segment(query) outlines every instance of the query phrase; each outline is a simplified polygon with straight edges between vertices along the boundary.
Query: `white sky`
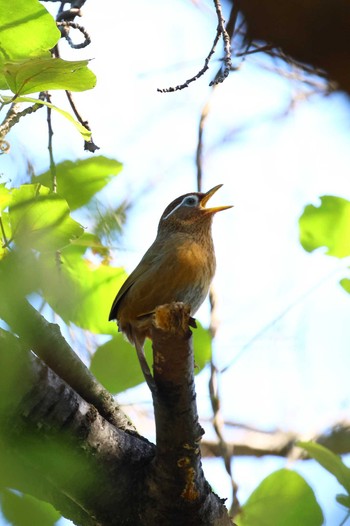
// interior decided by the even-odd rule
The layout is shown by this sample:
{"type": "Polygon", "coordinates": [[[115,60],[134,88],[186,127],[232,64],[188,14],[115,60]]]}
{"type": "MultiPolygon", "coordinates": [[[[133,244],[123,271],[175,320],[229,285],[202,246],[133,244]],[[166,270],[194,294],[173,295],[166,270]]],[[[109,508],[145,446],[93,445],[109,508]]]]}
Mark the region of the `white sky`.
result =
{"type": "MultiPolygon", "coordinates": [[[[311,435],[348,416],[350,401],[349,384],[350,298],[337,283],[347,272],[345,262],[326,257],[321,253],[306,254],[298,242],[298,218],[307,203],[317,204],[319,195],[330,194],[350,198],[349,171],[350,106],[347,97],[339,94],[302,103],[287,118],[280,118],[297,86],[248,62],[215,90],[205,131],[204,190],[224,182],[215,199],[217,203],[234,204],[234,208],[215,217],[214,234],[218,264],[215,281],[220,326],[214,346],[216,364],[224,368],[250,339],[294,303],[293,308],[249,347],[220,379],[223,414],[227,419],[269,429],[278,427],[311,435]],[[305,294],[320,283],[305,299],[305,294]]],[[[127,223],[122,247],[115,254],[115,265],[124,265],[131,271],[154,238],[159,217],[167,204],[176,197],[196,188],[195,152],[199,114],[211,91],[208,85],[219,64],[185,91],[160,95],[155,88],[179,84],[199,70],[211,45],[216,26],[215,14],[210,2],[199,1],[197,7],[189,1],[136,0],[132,2],[86,3],[82,23],[92,37],[93,45],[81,52],[79,58],[93,58],[91,69],[98,75],[97,89],[75,96],[79,108],[92,127],[94,140],[102,149],[97,153],[116,158],[124,163],[124,170],[104,195],[112,203],[137,198],[127,223]]],[[[20,176],[27,154],[38,172],[47,169],[48,163],[45,115],[39,112],[9,136],[12,147],[10,155],[2,158],[2,173],[20,176]]],[[[334,494],[342,491],[324,471],[308,463],[295,468],[313,485],[327,516],[327,526],[335,526],[345,514],[334,502],[334,494]]],[[[253,462],[237,459],[234,464],[242,502],[262,478],[285,463],[270,458],[253,462]]],[[[54,149],[56,161],[85,157],[80,138],[72,127],[59,116],[55,119],[54,149]]],[[[219,462],[205,463],[206,474],[220,495],[229,497],[227,482],[219,462]]],[[[208,375],[205,371],[197,379],[200,416],[211,417],[207,387],[208,375]]],[[[148,397],[147,389],[140,387],[121,397],[122,402],[139,401],[148,397]]],[[[208,304],[201,308],[198,317],[204,324],[208,321],[208,304]]],[[[64,45],[61,57],[73,58],[64,45]]],[[[52,102],[59,104],[64,100],[56,96],[52,102]]]]}

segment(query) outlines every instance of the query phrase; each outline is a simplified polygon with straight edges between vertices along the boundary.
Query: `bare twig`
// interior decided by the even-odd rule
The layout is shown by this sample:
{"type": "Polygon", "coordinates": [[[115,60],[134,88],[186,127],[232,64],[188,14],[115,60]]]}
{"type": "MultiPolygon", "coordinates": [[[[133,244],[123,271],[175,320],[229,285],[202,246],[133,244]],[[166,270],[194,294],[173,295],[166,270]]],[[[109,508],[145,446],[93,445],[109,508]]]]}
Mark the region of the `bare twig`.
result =
{"type": "MultiPolygon", "coordinates": [[[[212,421],[214,429],[218,439],[218,446],[219,456],[222,457],[226,471],[230,479],[232,491],[232,502],[230,512],[231,515],[235,516],[240,510],[240,505],[237,496],[238,486],[234,480],[231,467],[231,463],[234,452],[234,448],[228,446],[224,436],[224,421],[221,412],[220,398],[218,384],[218,372],[212,357],[210,366],[211,368],[209,383],[209,387],[210,399],[213,412],[213,417],[212,421]]],[[[216,322],[211,329],[212,334],[215,334],[216,330],[216,322]]],[[[215,312],[215,306],[213,296],[211,303],[213,305],[212,312],[215,312]]]]}
{"type": "Polygon", "coordinates": [[[208,100],[203,107],[201,112],[198,130],[198,138],[196,154],[197,179],[197,191],[200,192],[202,191],[203,156],[203,135],[205,122],[209,112],[210,104],[208,100]]]}
{"type": "Polygon", "coordinates": [[[230,36],[225,27],[225,21],[223,17],[220,0],[213,0],[218,20],[218,24],[215,37],[211,48],[204,62],[203,66],[198,73],[183,83],[175,87],[163,88],[157,88],[157,91],[161,93],[165,93],[178,91],[188,87],[190,83],[194,82],[204,74],[209,68],[210,61],[215,51],[218,42],[221,36],[223,37],[225,55],[224,59],[225,67],[223,73],[215,78],[210,84],[210,86],[220,83],[227,77],[232,67],[230,43],[230,36]]]}
{"type": "MultiPolygon", "coordinates": [[[[230,451],[226,443],[223,430],[224,424],[220,409],[220,401],[217,380],[217,369],[214,363],[213,357],[211,357],[211,370],[209,384],[210,401],[212,406],[213,414],[212,423],[219,442],[218,447],[231,483],[232,491],[232,509],[230,510],[233,515],[241,509],[237,498],[237,493],[238,487],[233,478],[231,469],[232,449],[230,451]]],[[[197,191],[202,191],[202,185],[203,143],[203,135],[205,122],[209,112],[209,99],[202,109],[200,117],[198,133],[198,139],[196,155],[197,177],[197,191]]],[[[216,294],[212,285],[209,292],[210,310],[210,324],[209,329],[212,339],[215,337],[218,326],[218,322],[216,314],[216,294]]],[[[216,87],[213,84],[213,89],[216,87]]]]}
{"type": "MultiPolygon", "coordinates": [[[[54,134],[52,124],[52,118],[51,120],[52,112],[51,107],[47,106],[47,114],[48,136],[48,147],[50,163],[50,170],[52,186],[52,190],[55,194],[57,191],[57,177],[56,164],[54,160],[53,151],[53,136],[54,134]]],[[[46,91],[45,96],[48,103],[51,103],[51,95],[46,91]]]]}
{"type": "Polygon", "coordinates": [[[87,46],[91,43],[91,38],[87,31],[86,31],[84,27],[76,23],[69,21],[64,20],[62,21],[57,21],[57,25],[61,31],[62,37],[66,39],[72,49],[79,49],[83,48],[87,46]],[[70,37],[69,34],[71,28],[76,29],[82,33],[84,37],[84,41],[79,44],[75,44],[70,37]]]}
{"type": "Polygon", "coordinates": [[[204,62],[204,65],[200,71],[195,75],[181,84],[175,87],[163,88],[157,88],[157,91],[161,93],[165,93],[178,91],[188,87],[190,83],[194,82],[204,74],[209,68],[209,63],[213,54],[214,54],[216,46],[220,37],[220,33],[217,29],[216,37],[215,35],[214,41],[209,53],[204,62]]]}
{"type": "MultiPolygon", "coordinates": [[[[91,131],[88,121],[84,120],[77,109],[76,105],[73,99],[72,93],[70,91],[66,90],[66,95],[70,105],[76,117],[80,124],[82,124],[87,130],[91,131]]],[[[93,153],[100,148],[93,142],[92,136],[90,140],[91,141],[84,141],[84,150],[89,151],[93,153]]]]}
{"type": "MultiPolygon", "coordinates": [[[[223,82],[228,75],[232,67],[231,54],[231,38],[226,29],[221,7],[220,0],[214,0],[214,3],[217,15],[218,21],[218,27],[217,31],[222,35],[224,43],[224,53],[225,51],[224,62],[225,66],[221,75],[217,76],[210,84],[210,86],[223,82]]],[[[235,6],[232,10],[235,11],[235,6]]],[[[234,18],[236,19],[237,14],[234,18]]]]}
{"type": "Polygon", "coordinates": [[[35,112],[43,106],[38,103],[32,105],[19,112],[20,104],[14,102],[10,107],[10,108],[0,126],[0,146],[2,153],[8,153],[10,149],[10,146],[8,142],[3,139],[10,131],[13,126],[18,123],[21,118],[27,115],[31,114],[35,112]]]}

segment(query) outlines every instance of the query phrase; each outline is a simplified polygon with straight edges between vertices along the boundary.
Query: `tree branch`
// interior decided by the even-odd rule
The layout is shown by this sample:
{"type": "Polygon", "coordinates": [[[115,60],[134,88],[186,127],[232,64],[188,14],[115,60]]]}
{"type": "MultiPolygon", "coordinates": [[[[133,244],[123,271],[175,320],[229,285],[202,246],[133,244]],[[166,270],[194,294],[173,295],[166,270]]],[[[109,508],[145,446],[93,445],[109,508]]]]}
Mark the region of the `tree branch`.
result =
{"type": "Polygon", "coordinates": [[[161,505],[156,508],[149,508],[145,524],[181,524],[201,526],[220,525],[233,525],[222,502],[211,490],[203,474],[199,446],[203,431],[198,421],[194,383],[194,361],[191,336],[189,308],[180,302],[156,308],[154,327],[152,333],[154,360],[154,379],[158,390],[154,398],[157,446],[149,490],[149,497],[152,502],[161,495],[161,505]]]}
{"type": "MultiPolygon", "coordinates": [[[[75,353],[63,337],[58,325],[50,323],[35,309],[31,306],[29,302],[18,295],[6,278],[8,271],[7,266],[3,264],[0,274],[0,287],[5,301],[0,302],[0,317],[5,320],[15,333],[19,335],[24,344],[45,362],[55,372],[89,403],[93,404],[103,417],[119,428],[134,433],[136,432],[134,427],[115,401],[112,396],[95,378],[75,353]]],[[[7,263],[12,267],[20,262],[8,258],[7,263]]]]}
{"type": "Polygon", "coordinates": [[[57,375],[33,355],[22,351],[16,337],[0,334],[0,349],[1,363],[11,367],[0,368],[1,410],[1,442],[4,447],[0,448],[1,470],[0,483],[26,492],[52,503],[63,515],[73,520],[76,524],[113,526],[138,524],[137,500],[134,496],[135,488],[144,483],[145,472],[144,467],[154,457],[154,446],[148,442],[118,429],[106,421],[93,406],[87,403],[57,375]],[[13,374],[9,382],[9,369],[13,374]],[[5,348],[11,338],[10,348],[5,348]]]}

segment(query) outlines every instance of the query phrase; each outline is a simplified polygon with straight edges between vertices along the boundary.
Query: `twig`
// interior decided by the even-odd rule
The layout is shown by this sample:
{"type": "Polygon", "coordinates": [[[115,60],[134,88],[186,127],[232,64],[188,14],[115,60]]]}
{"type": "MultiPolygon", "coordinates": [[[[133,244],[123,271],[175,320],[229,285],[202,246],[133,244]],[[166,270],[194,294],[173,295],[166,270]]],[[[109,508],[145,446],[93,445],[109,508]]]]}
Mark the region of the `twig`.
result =
{"type": "Polygon", "coordinates": [[[292,310],[325,283],[334,275],[339,272],[339,268],[343,268],[343,264],[341,267],[338,267],[330,273],[325,276],[315,284],[311,287],[305,291],[293,301],[277,316],[271,321],[264,326],[248,340],[248,342],[242,346],[238,353],[235,356],[225,367],[220,370],[220,373],[225,373],[239,358],[246,350],[266,332],[282,319],[292,310]]]}
{"type": "MultiPolygon", "coordinates": [[[[52,112],[51,107],[47,106],[47,113],[48,135],[48,147],[50,163],[50,171],[52,183],[52,192],[57,193],[57,174],[56,165],[53,154],[53,136],[54,134],[52,126],[52,122],[51,118],[52,112]]],[[[51,95],[46,91],[45,97],[47,102],[51,103],[51,95]]]]}
{"type": "Polygon", "coordinates": [[[35,112],[43,106],[38,103],[32,105],[19,112],[20,104],[14,102],[10,107],[0,127],[0,147],[3,153],[8,153],[10,149],[10,144],[6,141],[4,141],[4,137],[8,134],[13,126],[18,123],[21,118],[27,115],[31,114],[35,112]]]}
{"type": "Polygon", "coordinates": [[[2,243],[1,248],[4,248],[8,247],[9,242],[6,235],[2,219],[2,218],[0,214],[0,227],[2,235],[3,241],[3,245],[2,243]]]}
{"type": "MultiPolygon", "coordinates": [[[[218,372],[212,357],[210,365],[210,372],[209,387],[210,399],[213,412],[213,417],[212,421],[214,429],[218,439],[218,445],[219,453],[223,460],[226,471],[230,479],[232,491],[232,501],[230,513],[234,517],[240,510],[240,505],[237,496],[238,486],[234,480],[231,467],[231,463],[233,456],[234,448],[228,446],[224,436],[224,421],[221,412],[221,408],[217,377],[218,377],[218,372]]],[[[217,328],[216,319],[214,316],[215,322],[211,327],[210,330],[214,336],[217,328]]],[[[212,294],[211,306],[211,312],[215,313],[215,302],[212,294]]]]}
{"type": "Polygon", "coordinates": [[[190,83],[194,82],[204,74],[209,68],[209,63],[215,51],[218,42],[221,36],[223,36],[225,56],[224,58],[225,68],[221,76],[215,78],[209,85],[212,86],[222,82],[228,75],[232,67],[230,43],[230,37],[225,27],[225,21],[223,17],[220,0],[213,0],[218,20],[218,24],[215,37],[211,48],[204,62],[204,65],[198,73],[183,83],[175,87],[163,88],[157,88],[157,91],[161,93],[165,93],[178,91],[188,87],[190,83]]]}
{"type": "Polygon", "coordinates": [[[209,53],[204,62],[204,65],[200,71],[195,75],[186,81],[182,84],[175,86],[177,87],[161,88],[157,88],[157,91],[161,93],[165,93],[178,91],[188,87],[190,83],[194,82],[204,74],[209,68],[209,63],[213,54],[214,54],[216,46],[218,42],[220,37],[220,33],[217,28],[217,32],[212,46],[209,53]]]}
{"type": "Polygon", "coordinates": [[[203,135],[205,122],[209,112],[210,104],[208,100],[203,107],[201,112],[198,130],[198,139],[196,153],[197,180],[197,191],[200,192],[202,191],[202,175],[203,171],[202,167],[203,163],[203,135]]]}
{"type": "Polygon", "coordinates": [[[88,46],[91,42],[91,38],[85,28],[79,24],[75,23],[71,21],[64,20],[62,21],[57,21],[57,25],[60,29],[63,38],[65,38],[69,44],[71,48],[76,49],[81,49],[88,46]],[[76,29],[82,33],[85,38],[83,42],[79,44],[75,44],[69,36],[69,32],[70,28],[76,29]]]}
{"type": "MultiPolygon", "coordinates": [[[[71,91],[67,90],[66,91],[66,95],[70,105],[77,119],[87,130],[91,131],[88,121],[84,120],[81,116],[75,104],[71,91]]],[[[84,141],[84,150],[89,151],[93,153],[100,148],[93,142],[92,137],[91,137],[90,141],[84,141]]]]}
{"type": "MultiPolygon", "coordinates": [[[[209,85],[211,86],[220,83],[222,83],[229,74],[230,70],[232,69],[231,52],[231,39],[229,35],[225,26],[225,21],[223,17],[221,5],[219,0],[214,0],[214,3],[217,15],[218,21],[218,27],[217,31],[223,36],[224,44],[224,50],[225,54],[224,61],[225,67],[221,75],[217,76],[209,85]]],[[[232,9],[235,10],[235,7],[232,9]]]]}

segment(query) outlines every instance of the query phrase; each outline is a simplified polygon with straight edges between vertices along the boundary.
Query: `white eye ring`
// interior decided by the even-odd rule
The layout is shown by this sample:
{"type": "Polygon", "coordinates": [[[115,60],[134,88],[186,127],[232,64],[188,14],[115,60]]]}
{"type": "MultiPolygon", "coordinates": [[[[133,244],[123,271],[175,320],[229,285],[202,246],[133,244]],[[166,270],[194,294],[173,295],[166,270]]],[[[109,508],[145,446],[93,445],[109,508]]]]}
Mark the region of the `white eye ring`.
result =
{"type": "Polygon", "coordinates": [[[198,197],[193,195],[192,196],[188,196],[183,200],[182,204],[189,206],[194,206],[198,204],[198,197]]]}
{"type": "Polygon", "coordinates": [[[198,196],[194,195],[190,195],[188,196],[187,196],[172,210],[164,217],[162,219],[163,221],[167,219],[179,208],[184,205],[192,207],[193,206],[197,206],[199,202],[198,196]]]}

